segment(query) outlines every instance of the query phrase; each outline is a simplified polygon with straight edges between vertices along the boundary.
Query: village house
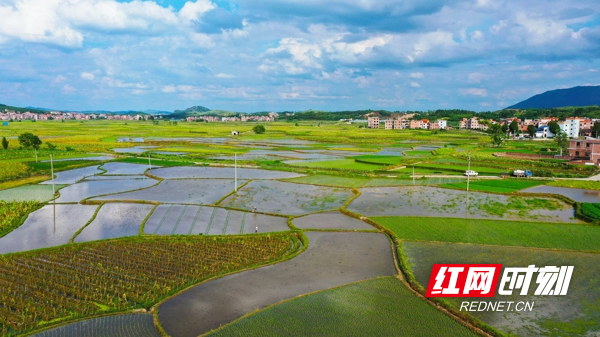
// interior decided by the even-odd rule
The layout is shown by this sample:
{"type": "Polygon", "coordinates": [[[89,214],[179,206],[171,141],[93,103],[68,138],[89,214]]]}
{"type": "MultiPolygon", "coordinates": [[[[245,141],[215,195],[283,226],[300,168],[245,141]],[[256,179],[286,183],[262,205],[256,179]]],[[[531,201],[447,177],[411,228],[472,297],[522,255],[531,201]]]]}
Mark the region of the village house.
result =
{"type": "Polygon", "coordinates": [[[569,156],[576,160],[582,160],[593,164],[599,166],[600,164],[600,140],[598,139],[589,138],[584,140],[571,140],[568,150],[569,150],[569,156]]]}

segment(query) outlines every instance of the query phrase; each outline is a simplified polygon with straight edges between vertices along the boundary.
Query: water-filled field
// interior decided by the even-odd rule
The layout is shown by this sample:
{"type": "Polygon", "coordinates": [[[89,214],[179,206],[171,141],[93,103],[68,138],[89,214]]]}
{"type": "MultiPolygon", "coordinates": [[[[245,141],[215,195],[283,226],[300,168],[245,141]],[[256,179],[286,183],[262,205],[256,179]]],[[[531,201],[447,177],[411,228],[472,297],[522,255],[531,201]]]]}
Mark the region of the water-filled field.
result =
{"type": "Polygon", "coordinates": [[[85,320],[63,326],[35,334],[33,337],[70,337],[93,336],[108,336],[131,337],[139,337],[143,336],[152,337],[160,337],[160,335],[154,326],[152,314],[125,314],[123,315],[115,315],[85,320]]]}
{"type": "Polygon", "coordinates": [[[21,226],[0,239],[0,254],[24,251],[67,244],[74,234],[91,219],[98,206],[49,204],[30,214],[21,226]]]}
{"type": "Polygon", "coordinates": [[[243,212],[205,206],[183,205],[160,205],[154,211],[144,226],[144,234],[157,234],[161,235],[178,234],[196,235],[200,234],[207,235],[237,234],[254,233],[256,225],[259,233],[291,230],[287,225],[287,218],[281,217],[269,216],[255,213],[243,212]]]}
{"type": "Polygon", "coordinates": [[[558,222],[580,222],[574,218],[574,209],[568,204],[553,198],[536,198],[483,193],[479,192],[469,192],[461,191],[421,186],[397,187],[363,188],[361,196],[349,204],[348,209],[369,216],[383,216],[392,215],[415,216],[448,217],[480,218],[558,222]]]}
{"type": "Polygon", "coordinates": [[[60,190],[60,197],[55,201],[59,203],[72,202],[79,202],[84,199],[94,196],[117,193],[132,190],[149,187],[156,184],[156,180],[136,179],[131,180],[115,180],[93,181],[84,181],[71,185],[60,190]]]}
{"type": "MultiPolygon", "coordinates": [[[[235,177],[234,168],[229,167],[225,168],[190,166],[185,167],[178,167],[154,169],[148,171],[149,174],[166,179],[188,179],[209,178],[232,179],[235,177]]],[[[301,174],[288,172],[255,169],[237,168],[237,175],[238,179],[275,179],[292,178],[302,176],[301,174]]]]}
{"type": "Polygon", "coordinates": [[[139,229],[142,222],[152,209],[153,205],[141,204],[127,204],[119,203],[111,204],[110,203],[102,206],[96,217],[80,234],[75,237],[75,242],[82,242],[121,237],[128,236],[134,236],[139,234],[139,229]]]}
{"type": "Polygon", "coordinates": [[[307,234],[310,244],[307,250],[299,256],[287,261],[263,268],[246,271],[210,281],[190,289],[170,299],[159,306],[159,320],[168,334],[173,336],[192,337],[207,332],[257,309],[309,292],[326,289],[356,281],[396,274],[390,244],[385,235],[377,233],[340,233],[308,232],[307,234]]]}
{"type": "MultiPolygon", "coordinates": [[[[53,182],[56,184],[72,184],[84,178],[84,177],[102,173],[105,172],[98,169],[97,165],[92,166],[55,173],[56,177],[53,182]]],[[[47,181],[40,183],[42,184],[52,184],[52,179],[47,181]]]]}
{"type": "MultiPolygon", "coordinates": [[[[138,164],[115,162],[111,162],[103,165],[99,168],[108,171],[103,174],[110,175],[139,175],[144,173],[148,168],[149,170],[149,165],[142,164],[138,164]]],[[[158,166],[153,166],[151,167],[155,168],[158,166]]]]}
{"type": "Polygon", "coordinates": [[[332,336],[387,336],[410,337],[449,336],[461,337],[478,335],[414,295],[397,278],[385,277],[353,284],[298,298],[272,307],[236,322],[209,336],[332,336]]]}
{"type": "MultiPolygon", "coordinates": [[[[9,201],[25,201],[34,200],[42,202],[50,200],[54,198],[52,186],[44,184],[45,185],[41,185],[26,185],[5,190],[0,190],[0,200],[9,201]]],[[[55,185],[56,191],[67,185],[55,185]]]]}
{"type": "Polygon", "coordinates": [[[362,221],[361,221],[338,212],[332,212],[328,213],[325,213],[309,215],[293,219],[292,223],[297,227],[301,229],[330,229],[353,230],[375,230],[375,228],[362,221]]]}
{"type": "Polygon", "coordinates": [[[264,212],[282,214],[302,214],[320,211],[337,209],[345,203],[352,195],[351,190],[331,187],[325,187],[290,183],[275,181],[252,181],[241,189],[235,194],[230,196],[221,203],[222,205],[251,211],[255,206],[259,212],[264,212]]]}
{"type": "Polygon", "coordinates": [[[522,190],[522,192],[531,193],[536,193],[557,194],[562,195],[571,199],[577,202],[581,202],[600,203],[600,191],[596,190],[592,190],[572,188],[561,187],[549,186],[542,185],[522,190]]]}
{"type": "MultiPolygon", "coordinates": [[[[587,253],[508,247],[500,247],[464,244],[444,243],[404,242],[403,248],[407,255],[416,279],[422,285],[427,286],[433,265],[446,263],[455,264],[501,263],[505,267],[526,267],[533,264],[537,267],[550,266],[574,266],[567,296],[536,296],[532,295],[538,285],[535,277],[532,279],[528,296],[522,296],[516,291],[512,295],[504,296],[497,294],[491,301],[527,301],[535,303],[533,311],[514,311],[494,312],[490,311],[470,312],[476,317],[489,324],[509,333],[521,336],[594,336],[600,329],[600,312],[597,308],[600,291],[598,284],[597,268],[600,264],[600,255],[595,253],[587,253]]],[[[446,298],[459,309],[461,301],[480,301],[482,298],[446,298]]]]}
{"type": "MultiPolygon", "coordinates": [[[[154,201],[168,203],[208,204],[212,204],[234,190],[234,180],[226,179],[188,179],[184,180],[163,180],[158,185],[148,188],[124,193],[107,195],[92,199],[95,200],[129,200],[133,201],[138,200],[154,201]]],[[[150,180],[145,187],[155,184],[155,180],[150,180]]],[[[238,180],[238,187],[245,181],[238,180]]],[[[116,185],[123,181],[115,181],[116,185]]]]}

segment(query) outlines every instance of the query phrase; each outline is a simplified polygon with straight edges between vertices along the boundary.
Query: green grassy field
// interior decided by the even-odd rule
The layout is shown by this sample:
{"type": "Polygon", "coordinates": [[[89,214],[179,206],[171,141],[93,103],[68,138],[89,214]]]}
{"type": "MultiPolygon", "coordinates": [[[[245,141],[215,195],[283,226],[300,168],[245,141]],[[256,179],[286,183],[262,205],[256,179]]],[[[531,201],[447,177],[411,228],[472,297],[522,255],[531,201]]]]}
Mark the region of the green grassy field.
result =
{"type": "Polygon", "coordinates": [[[398,279],[387,277],[353,284],[298,298],[269,308],[247,317],[208,335],[211,336],[353,336],[477,336],[476,334],[412,294],[398,279]]]}
{"type": "Polygon", "coordinates": [[[304,162],[289,164],[292,166],[296,166],[316,168],[326,168],[345,169],[354,170],[367,171],[382,170],[382,165],[376,165],[356,162],[354,159],[345,159],[343,160],[324,161],[312,162],[304,162]]]}
{"type": "MultiPolygon", "coordinates": [[[[193,162],[189,161],[185,161],[165,160],[151,158],[151,163],[154,167],[154,165],[166,167],[177,166],[186,166],[193,165],[193,162]]],[[[131,157],[115,160],[118,162],[130,163],[141,164],[148,164],[148,158],[138,157],[131,157]]]]}
{"type": "Polygon", "coordinates": [[[397,165],[402,163],[403,157],[399,156],[372,155],[365,155],[361,156],[351,157],[360,162],[378,165],[397,165]]]}
{"type": "MultiPolygon", "coordinates": [[[[470,182],[469,189],[473,191],[495,192],[504,193],[510,193],[515,192],[519,190],[528,188],[540,185],[544,183],[544,181],[527,180],[500,179],[498,180],[479,180],[470,182]]],[[[439,187],[444,187],[466,189],[467,184],[465,181],[460,183],[455,183],[442,185],[439,187]]]]}
{"type": "MultiPolygon", "coordinates": [[[[598,310],[598,300],[600,293],[598,270],[597,266],[600,265],[600,253],[569,252],[515,247],[506,247],[449,243],[413,242],[403,242],[402,248],[417,282],[426,287],[430,279],[433,264],[477,264],[500,263],[504,266],[575,266],[566,296],[536,296],[532,294],[538,286],[535,275],[530,285],[528,295],[521,295],[518,291],[506,296],[497,294],[488,301],[527,301],[536,303],[532,311],[510,311],[497,312],[491,311],[469,312],[472,316],[513,336],[595,336],[600,329],[600,310],[598,310]]],[[[454,308],[459,309],[462,301],[481,301],[481,298],[445,298],[454,308]]]]}
{"type": "MultiPolygon", "coordinates": [[[[418,164],[414,167],[423,168],[444,170],[451,170],[463,173],[467,170],[467,166],[458,165],[440,164],[418,164]]],[[[489,167],[471,165],[471,170],[477,171],[480,174],[491,174],[496,175],[507,170],[489,167]]]]}
{"type": "Polygon", "coordinates": [[[558,224],[526,222],[447,218],[411,217],[371,217],[375,222],[390,229],[402,239],[411,240],[485,244],[496,245],[562,249],[600,252],[600,227],[591,225],[567,224],[558,224]]]}
{"type": "Polygon", "coordinates": [[[556,180],[558,181],[547,182],[546,185],[551,186],[570,188],[575,188],[593,190],[600,190],[600,181],[573,180],[556,180]]]}

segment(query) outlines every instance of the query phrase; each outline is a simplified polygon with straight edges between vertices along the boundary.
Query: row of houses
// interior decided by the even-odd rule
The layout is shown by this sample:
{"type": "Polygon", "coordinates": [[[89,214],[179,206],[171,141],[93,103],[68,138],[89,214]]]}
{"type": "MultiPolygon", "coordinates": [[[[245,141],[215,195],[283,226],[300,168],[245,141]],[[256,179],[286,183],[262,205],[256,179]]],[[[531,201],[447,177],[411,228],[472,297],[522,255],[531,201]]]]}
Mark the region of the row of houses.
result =
{"type": "Polygon", "coordinates": [[[553,121],[557,123],[561,131],[565,132],[570,138],[575,138],[587,136],[597,136],[592,134],[592,125],[599,120],[579,117],[568,117],[565,121],[561,121],[556,117],[548,117],[536,119],[521,119],[514,117],[499,121],[491,120],[480,120],[476,117],[462,119],[459,123],[459,128],[464,129],[473,129],[486,131],[491,124],[509,125],[515,120],[517,121],[519,133],[527,134],[530,125],[536,129],[535,138],[551,138],[555,136],[550,130],[549,123],[553,121]]]}
{"type": "Polygon", "coordinates": [[[367,118],[367,127],[373,129],[377,129],[381,128],[388,129],[404,129],[408,128],[413,129],[448,129],[447,120],[439,120],[432,122],[427,119],[414,119],[410,120],[406,118],[400,117],[396,118],[380,119],[380,117],[374,116],[367,118]]]}
{"type": "Polygon", "coordinates": [[[5,109],[4,111],[0,111],[0,120],[7,121],[32,120],[38,121],[55,120],[92,120],[96,119],[119,120],[146,120],[152,117],[149,115],[130,115],[108,114],[88,114],[76,112],[67,112],[53,111],[43,114],[32,113],[28,111],[24,112],[19,112],[5,109]]]}

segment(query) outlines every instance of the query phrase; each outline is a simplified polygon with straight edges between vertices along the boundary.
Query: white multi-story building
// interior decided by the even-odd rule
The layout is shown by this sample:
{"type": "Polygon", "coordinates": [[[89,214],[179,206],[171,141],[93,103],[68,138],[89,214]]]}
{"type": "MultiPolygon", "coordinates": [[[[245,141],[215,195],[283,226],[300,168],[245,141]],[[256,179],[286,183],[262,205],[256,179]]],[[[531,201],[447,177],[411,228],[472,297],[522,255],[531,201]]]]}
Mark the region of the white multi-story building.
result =
{"type": "Polygon", "coordinates": [[[562,122],[558,122],[558,124],[561,130],[567,134],[569,138],[575,138],[579,137],[580,127],[580,120],[578,119],[567,119],[566,121],[562,122]]]}

